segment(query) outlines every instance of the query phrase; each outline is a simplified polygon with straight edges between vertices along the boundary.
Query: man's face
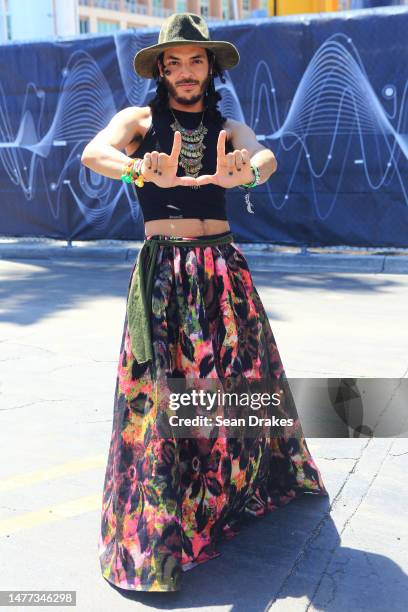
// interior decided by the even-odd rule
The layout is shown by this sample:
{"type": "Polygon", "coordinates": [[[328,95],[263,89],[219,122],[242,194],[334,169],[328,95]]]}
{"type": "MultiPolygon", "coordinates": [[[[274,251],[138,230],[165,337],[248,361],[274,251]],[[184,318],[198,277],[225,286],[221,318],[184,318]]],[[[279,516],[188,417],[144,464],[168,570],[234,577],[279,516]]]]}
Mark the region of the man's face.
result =
{"type": "Polygon", "coordinates": [[[205,49],[197,46],[176,46],[165,50],[163,58],[163,66],[159,64],[159,70],[164,83],[168,90],[170,99],[171,97],[179,104],[188,106],[197,104],[204,95],[210,81],[211,77],[209,73],[209,63],[205,49]],[[191,88],[183,87],[183,84],[192,84],[191,88]]]}

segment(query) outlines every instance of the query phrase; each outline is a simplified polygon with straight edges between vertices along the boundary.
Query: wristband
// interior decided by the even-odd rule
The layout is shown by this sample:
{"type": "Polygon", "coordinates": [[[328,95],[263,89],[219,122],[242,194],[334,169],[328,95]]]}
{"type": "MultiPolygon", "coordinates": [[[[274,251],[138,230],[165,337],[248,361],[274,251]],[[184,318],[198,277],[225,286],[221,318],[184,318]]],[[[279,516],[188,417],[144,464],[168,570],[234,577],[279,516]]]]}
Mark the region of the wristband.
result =
{"type": "Polygon", "coordinates": [[[257,186],[260,182],[260,172],[258,167],[254,165],[251,164],[251,168],[254,175],[254,180],[250,183],[240,185],[240,187],[245,188],[251,188],[257,186]]]}

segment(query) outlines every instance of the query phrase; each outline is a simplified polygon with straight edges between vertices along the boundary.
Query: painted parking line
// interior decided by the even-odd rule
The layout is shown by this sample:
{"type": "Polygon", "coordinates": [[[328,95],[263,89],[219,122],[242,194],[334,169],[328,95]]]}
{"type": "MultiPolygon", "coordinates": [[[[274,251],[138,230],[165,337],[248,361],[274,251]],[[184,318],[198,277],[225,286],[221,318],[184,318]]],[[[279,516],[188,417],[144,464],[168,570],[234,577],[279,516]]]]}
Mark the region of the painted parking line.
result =
{"type": "Polygon", "coordinates": [[[88,470],[106,466],[107,456],[101,454],[86,458],[72,460],[58,465],[21,474],[17,474],[6,479],[0,480],[0,492],[8,491],[23,486],[29,486],[36,483],[77,473],[88,470]]]}
{"type": "Polygon", "coordinates": [[[0,520],[0,537],[49,523],[59,521],[93,511],[101,509],[102,501],[102,493],[71,500],[55,505],[43,508],[37,511],[28,512],[9,519],[0,520]]]}

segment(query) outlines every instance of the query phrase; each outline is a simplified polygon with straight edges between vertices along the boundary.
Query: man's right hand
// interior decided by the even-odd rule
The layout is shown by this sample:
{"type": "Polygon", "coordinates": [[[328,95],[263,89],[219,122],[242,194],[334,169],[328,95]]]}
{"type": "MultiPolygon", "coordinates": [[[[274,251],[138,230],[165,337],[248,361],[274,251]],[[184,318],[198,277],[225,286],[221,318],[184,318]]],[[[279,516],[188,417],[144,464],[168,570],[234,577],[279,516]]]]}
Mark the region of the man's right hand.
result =
{"type": "Polygon", "coordinates": [[[141,167],[141,171],[143,176],[147,182],[154,182],[158,187],[167,188],[177,186],[192,186],[197,184],[196,178],[185,176],[176,176],[178,167],[179,153],[180,155],[182,141],[180,132],[175,130],[172,150],[170,156],[165,153],[154,151],[145,153],[141,167]]]}

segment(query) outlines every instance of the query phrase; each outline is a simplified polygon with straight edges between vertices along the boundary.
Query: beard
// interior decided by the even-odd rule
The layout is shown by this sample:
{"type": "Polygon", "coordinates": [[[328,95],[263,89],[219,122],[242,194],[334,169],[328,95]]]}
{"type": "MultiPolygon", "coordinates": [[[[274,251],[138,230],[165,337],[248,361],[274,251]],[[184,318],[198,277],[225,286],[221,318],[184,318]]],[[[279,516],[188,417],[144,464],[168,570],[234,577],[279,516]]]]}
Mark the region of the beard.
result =
{"type": "Polygon", "coordinates": [[[177,103],[187,106],[195,105],[198,102],[204,97],[209,84],[211,80],[211,76],[209,73],[206,78],[202,83],[197,94],[189,95],[186,96],[181,93],[179,87],[175,87],[172,83],[170,83],[165,74],[162,79],[168,93],[168,96],[173,98],[177,103]]]}

